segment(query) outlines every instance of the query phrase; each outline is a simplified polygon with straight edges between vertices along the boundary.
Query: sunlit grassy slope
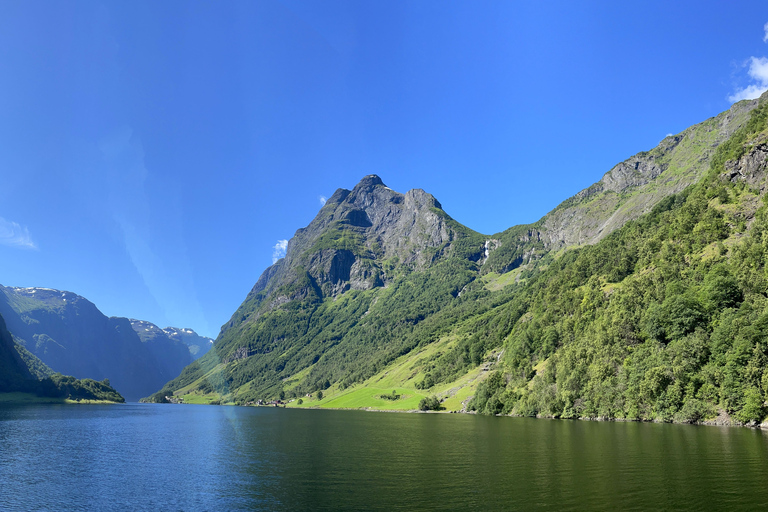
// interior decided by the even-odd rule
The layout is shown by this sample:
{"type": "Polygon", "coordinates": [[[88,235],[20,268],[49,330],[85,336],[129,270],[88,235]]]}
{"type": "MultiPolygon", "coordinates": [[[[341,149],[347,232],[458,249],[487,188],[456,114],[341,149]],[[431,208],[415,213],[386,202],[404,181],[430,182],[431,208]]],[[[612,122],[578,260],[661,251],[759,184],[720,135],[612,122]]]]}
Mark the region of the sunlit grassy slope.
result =
{"type": "MultiPolygon", "coordinates": [[[[383,370],[364,382],[342,390],[335,384],[323,392],[323,399],[318,401],[316,393],[301,397],[302,404],[295,400],[288,402],[287,407],[306,408],[360,409],[388,411],[409,411],[418,410],[419,403],[423,398],[434,395],[443,401],[442,405],[445,411],[459,411],[463,409],[468,399],[472,397],[477,386],[488,375],[493,364],[489,362],[484,363],[453,381],[436,385],[428,389],[417,389],[416,384],[425,377],[419,369],[423,360],[449,350],[455,343],[455,337],[447,336],[439,341],[397,359],[383,370]],[[391,395],[393,391],[400,397],[396,400],[386,399],[383,395],[391,395]]],[[[199,394],[195,392],[203,381],[216,378],[216,368],[199,381],[194,382],[174,394],[184,398],[185,403],[196,404],[208,404],[212,403],[233,404],[237,402],[240,395],[248,391],[241,388],[234,393],[222,394],[217,393],[199,394]]],[[[291,381],[299,382],[307,371],[305,370],[287,379],[291,381]]]]}

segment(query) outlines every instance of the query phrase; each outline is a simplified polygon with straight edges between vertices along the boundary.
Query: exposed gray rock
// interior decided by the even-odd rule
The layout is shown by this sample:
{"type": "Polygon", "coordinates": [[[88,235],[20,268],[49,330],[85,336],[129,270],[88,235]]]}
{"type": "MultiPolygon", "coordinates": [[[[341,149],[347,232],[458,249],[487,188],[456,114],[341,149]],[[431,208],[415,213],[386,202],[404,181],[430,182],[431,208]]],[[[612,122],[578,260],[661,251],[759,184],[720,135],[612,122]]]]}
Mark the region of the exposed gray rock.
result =
{"type": "Polygon", "coordinates": [[[766,188],[766,181],[768,166],[768,143],[762,142],[754,145],[749,151],[736,161],[730,161],[725,163],[725,178],[731,181],[741,181],[746,183],[753,187],[759,188],[761,192],[765,192],[766,188]]]}
{"type": "MultiPolygon", "coordinates": [[[[499,258],[489,257],[486,270],[505,272],[536,259],[548,252],[566,247],[593,244],[622,226],[648,212],[660,201],[671,194],[678,193],[699,179],[708,169],[715,150],[748,120],[750,112],[762,101],[768,100],[768,94],[759,99],[743,101],[735,104],[727,111],[702,123],[693,126],[676,135],[664,138],[657,147],[650,151],[640,153],[616,165],[597,182],[564,202],[528,229],[518,226],[496,236],[507,248],[499,258]],[[516,256],[509,260],[509,254],[516,256]]],[[[754,165],[759,165],[759,158],[756,154],[754,165]]],[[[738,164],[746,169],[750,165],[738,164]]]]}
{"type": "MultiPolygon", "coordinates": [[[[266,312],[292,300],[303,299],[315,294],[320,297],[334,297],[348,290],[364,290],[387,285],[402,268],[413,270],[421,269],[431,264],[439,255],[451,250],[451,242],[463,236],[475,233],[452,221],[432,195],[420,189],[414,189],[402,194],[387,187],[377,175],[370,175],[365,177],[351,190],[339,189],[329,198],[316,217],[307,227],[299,229],[288,243],[285,257],[270,267],[262,274],[246,300],[258,304],[267,299],[266,307],[241,308],[223,328],[222,332],[248,318],[254,320],[266,312]]],[[[474,261],[479,261],[499,242],[492,240],[485,246],[479,240],[474,261]]]]}

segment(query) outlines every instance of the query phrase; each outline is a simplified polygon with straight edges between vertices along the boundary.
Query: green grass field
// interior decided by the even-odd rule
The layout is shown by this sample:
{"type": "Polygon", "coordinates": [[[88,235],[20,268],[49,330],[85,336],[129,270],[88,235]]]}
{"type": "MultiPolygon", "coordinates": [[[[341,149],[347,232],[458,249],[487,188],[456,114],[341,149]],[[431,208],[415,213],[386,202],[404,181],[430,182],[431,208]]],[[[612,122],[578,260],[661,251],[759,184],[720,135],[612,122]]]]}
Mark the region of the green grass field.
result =
{"type": "MultiPolygon", "coordinates": [[[[463,409],[466,401],[474,395],[477,385],[485,379],[489,373],[490,363],[484,363],[452,382],[442,383],[425,390],[416,390],[416,383],[422,381],[424,376],[421,370],[422,362],[442,352],[450,350],[457,341],[456,335],[448,335],[435,342],[397,358],[384,369],[364,382],[342,390],[336,384],[323,392],[324,398],[318,401],[316,395],[300,397],[303,403],[298,404],[298,398],[288,403],[287,407],[300,408],[364,409],[387,411],[411,411],[418,410],[419,402],[424,398],[434,396],[441,400],[445,411],[459,411],[463,409]],[[401,397],[397,400],[388,400],[381,395],[390,395],[393,391],[401,397]]],[[[199,382],[212,376],[221,367],[216,367],[199,380],[177,391],[175,395],[183,398],[186,404],[209,404],[213,403],[230,404],[237,400],[239,396],[228,394],[223,396],[217,393],[201,394],[195,393],[199,382]]],[[[309,373],[309,367],[286,379],[288,392],[309,373]]],[[[504,274],[506,278],[511,280],[509,275],[504,274]]],[[[247,387],[239,390],[245,392],[247,387]]]]}

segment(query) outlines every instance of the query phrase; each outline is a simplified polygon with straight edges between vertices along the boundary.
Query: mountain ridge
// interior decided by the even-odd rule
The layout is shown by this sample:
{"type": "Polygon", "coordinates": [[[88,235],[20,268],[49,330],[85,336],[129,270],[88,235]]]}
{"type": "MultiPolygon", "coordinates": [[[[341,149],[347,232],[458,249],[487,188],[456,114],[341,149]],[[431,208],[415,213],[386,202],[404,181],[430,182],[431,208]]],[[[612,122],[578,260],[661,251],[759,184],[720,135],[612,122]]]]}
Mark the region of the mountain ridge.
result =
{"type": "Polygon", "coordinates": [[[188,347],[180,341],[173,341],[167,335],[161,339],[142,342],[127,318],[105,316],[86,298],[71,292],[39,287],[0,287],[0,313],[5,319],[9,330],[19,345],[57,372],[83,379],[88,378],[98,381],[107,379],[129,400],[138,400],[177,374],[193,360],[188,347]]]}

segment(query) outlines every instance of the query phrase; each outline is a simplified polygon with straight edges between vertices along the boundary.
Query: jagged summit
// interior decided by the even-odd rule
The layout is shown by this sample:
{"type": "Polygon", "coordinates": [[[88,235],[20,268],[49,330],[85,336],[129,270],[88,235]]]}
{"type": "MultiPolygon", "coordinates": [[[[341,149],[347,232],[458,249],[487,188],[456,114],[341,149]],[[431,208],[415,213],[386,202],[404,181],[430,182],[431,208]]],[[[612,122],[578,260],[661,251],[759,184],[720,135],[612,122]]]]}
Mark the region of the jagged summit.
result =
{"type": "MultiPolygon", "coordinates": [[[[324,295],[335,295],[347,289],[367,289],[385,284],[391,276],[381,267],[384,260],[395,257],[399,262],[423,266],[426,262],[421,256],[426,248],[440,246],[459,236],[447,223],[450,218],[442,210],[440,203],[430,194],[420,189],[414,189],[402,194],[387,187],[378,175],[366,175],[352,190],[338,189],[329,199],[314,220],[306,227],[298,230],[289,242],[284,260],[278,263],[281,274],[300,268],[307,271],[324,295]]],[[[284,282],[289,276],[278,276],[268,269],[265,273],[268,281],[284,282]]],[[[258,292],[271,287],[261,278],[254,289],[258,292]]]]}
{"type": "Polygon", "coordinates": [[[379,193],[393,202],[398,203],[405,201],[411,207],[419,207],[424,206],[443,210],[441,204],[430,194],[421,189],[411,189],[405,194],[399,193],[387,187],[378,175],[372,174],[362,178],[352,190],[341,188],[337,189],[331,197],[326,201],[326,207],[332,207],[343,202],[352,203],[362,208],[367,208],[374,205],[373,198],[379,193]]]}
{"type": "Polygon", "coordinates": [[[374,187],[378,185],[386,186],[378,175],[372,174],[366,176],[362,178],[358,184],[354,187],[355,189],[370,188],[374,187]]]}
{"type": "MultiPolygon", "coordinates": [[[[477,236],[466,258],[476,262],[482,258],[484,247],[482,236],[452,220],[442,209],[441,204],[430,194],[420,189],[413,189],[403,194],[388,188],[378,175],[367,175],[351,190],[340,188],[328,199],[314,220],[307,226],[298,230],[288,243],[285,257],[263,273],[249,295],[249,300],[266,301],[269,309],[293,300],[311,297],[334,297],[348,290],[364,290],[385,286],[402,271],[426,268],[442,257],[453,252],[456,241],[477,236]]],[[[243,320],[243,311],[237,311],[224,331],[243,320]]],[[[253,311],[263,309],[252,305],[247,308],[253,311]]],[[[264,311],[252,313],[256,318],[264,311]]]]}

